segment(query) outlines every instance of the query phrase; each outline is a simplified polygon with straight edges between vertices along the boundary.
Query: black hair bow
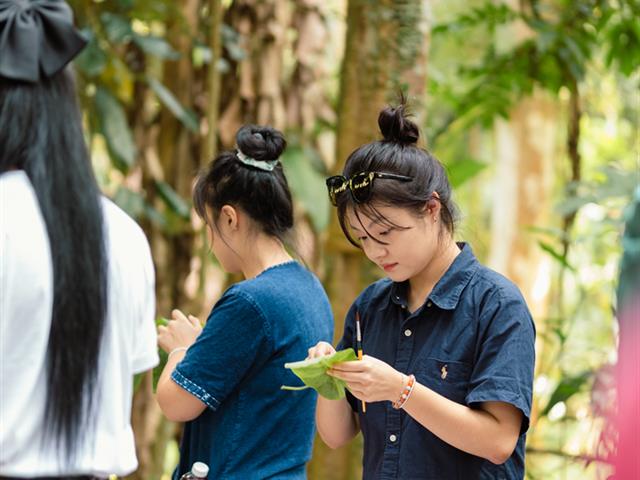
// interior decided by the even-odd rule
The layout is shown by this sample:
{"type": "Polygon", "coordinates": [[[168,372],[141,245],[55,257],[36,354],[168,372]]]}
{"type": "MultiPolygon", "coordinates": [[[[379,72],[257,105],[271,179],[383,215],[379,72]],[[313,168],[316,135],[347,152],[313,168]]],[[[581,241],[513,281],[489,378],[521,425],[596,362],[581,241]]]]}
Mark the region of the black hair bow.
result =
{"type": "Polygon", "coordinates": [[[88,41],[73,27],[73,13],[64,0],[0,0],[0,77],[37,83],[42,75],[49,78],[66,66],[82,49],[88,41]]]}

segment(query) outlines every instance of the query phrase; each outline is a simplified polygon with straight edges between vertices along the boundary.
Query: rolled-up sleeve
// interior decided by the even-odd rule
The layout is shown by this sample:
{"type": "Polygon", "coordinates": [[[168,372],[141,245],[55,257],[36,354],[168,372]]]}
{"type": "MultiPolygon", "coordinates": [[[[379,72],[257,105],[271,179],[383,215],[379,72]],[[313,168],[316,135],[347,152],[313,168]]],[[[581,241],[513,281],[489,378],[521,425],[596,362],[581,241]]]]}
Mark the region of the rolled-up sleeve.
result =
{"type": "Polygon", "coordinates": [[[470,380],[466,401],[468,406],[477,407],[481,402],[496,401],[508,403],[522,411],[523,415],[521,434],[528,430],[532,399],[532,391],[535,357],[535,328],[532,318],[524,300],[515,288],[500,288],[491,292],[480,315],[481,342],[477,350],[477,356],[470,380]]]}
{"type": "Polygon", "coordinates": [[[176,367],[171,377],[173,381],[200,400],[215,411],[240,382],[264,364],[271,354],[272,347],[271,332],[264,315],[256,303],[247,295],[237,291],[232,286],[215,305],[201,333],[196,341],[188,350],[184,358],[176,367]]]}

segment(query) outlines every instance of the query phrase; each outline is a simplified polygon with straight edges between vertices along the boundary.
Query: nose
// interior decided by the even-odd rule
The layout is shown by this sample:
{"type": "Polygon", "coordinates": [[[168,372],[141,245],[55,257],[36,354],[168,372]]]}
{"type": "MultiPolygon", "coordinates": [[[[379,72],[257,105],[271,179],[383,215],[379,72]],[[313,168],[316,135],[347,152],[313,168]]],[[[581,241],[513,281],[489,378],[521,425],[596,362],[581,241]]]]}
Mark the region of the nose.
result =
{"type": "Polygon", "coordinates": [[[365,253],[369,259],[378,264],[386,257],[387,253],[387,246],[379,243],[372,240],[368,242],[364,247],[365,253]]]}

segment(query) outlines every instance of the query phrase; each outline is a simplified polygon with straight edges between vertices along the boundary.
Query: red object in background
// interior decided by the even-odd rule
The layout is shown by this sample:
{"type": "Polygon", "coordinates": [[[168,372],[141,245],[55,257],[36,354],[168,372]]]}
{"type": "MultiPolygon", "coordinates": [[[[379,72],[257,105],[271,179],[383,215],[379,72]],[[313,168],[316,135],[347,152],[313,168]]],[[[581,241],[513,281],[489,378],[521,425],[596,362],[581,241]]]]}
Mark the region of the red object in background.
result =
{"type": "Polygon", "coordinates": [[[640,294],[637,294],[631,301],[627,302],[618,316],[621,326],[620,335],[618,364],[616,368],[617,400],[618,406],[616,418],[616,424],[618,435],[617,453],[615,459],[615,473],[613,478],[617,480],[640,480],[640,294]]]}

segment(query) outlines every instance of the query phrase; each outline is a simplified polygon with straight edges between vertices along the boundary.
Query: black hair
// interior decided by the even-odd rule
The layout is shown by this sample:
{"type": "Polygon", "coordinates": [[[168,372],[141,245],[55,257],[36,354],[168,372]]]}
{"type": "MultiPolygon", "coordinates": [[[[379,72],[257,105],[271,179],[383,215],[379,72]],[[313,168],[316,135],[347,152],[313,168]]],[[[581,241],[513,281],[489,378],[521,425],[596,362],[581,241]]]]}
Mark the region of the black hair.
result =
{"type": "Polygon", "coordinates": [[[277,238],[284,244],[291,244],[291,230],[293,226],[293,203],[288,183],[278,159],[286,147],[286,141],[282,133],[268,126],[245,125],[236,133],[236,142],[238,150],[223,152],[198,174],[193,193],[193,200],[196,213],[209,224],[206,206],[212,210],[214,226],[223,205],[230,205],[240,208],[250,216],[258,227],[266,234],[277,238]],[[275,162],[275,167],[271,171],[243,163],[239,157],[243,155],[266,167],[268,162],[275,162]]]}
{"type": "Polygon", "coordinates": [[[53,305],[47,352],[47,367],[45,421],[45,438],[53,441],[61,458],[72,458],[84,437],[94,402],[99,354],[107,307],[107,269],[100,192],[95,179],[84,139],[73,74],[67,69],[33,84],[0,78],[0,174],[13,169],[23,169],[33,186],[48,234],[53,268],[53,305]]]}
{"type": "MultiPolygon", "coordinates": [[[[401,225],[396,225],[381,214],[376,206],[388,206],[408,209],[417,215],[423,214],[427,202],[436,201],[441,203],[440,216],[441,222],[449,234],[453,235],[458,213],[452,198],[452,189],[443,165],[428,151],[417,146],[419,131],[417,125],[410,120],[404,99],[397,107],[388,106],[381,111],[378,118],[378,124],[383,137],[382,140],[371,142],[361,146],[351,153],[345,164],[343,175],[348,178],[360,172],[385,172],[411,177],[411,181],[407,182],[385,179],[377,179],[371,184],[372,191],[367,201],[363,203],[356,203],[348,191],[337,196],[337,212],[340,225],[348,241],[360,249],[360,244],[352,237],[346,218],[347,211],[352,208],[359,219],[360,212],[384,225],[402,229],[401,225]]],[[[371,235],[367,232],[372,239],[380,243],[384,243],[371,235]]]]}

